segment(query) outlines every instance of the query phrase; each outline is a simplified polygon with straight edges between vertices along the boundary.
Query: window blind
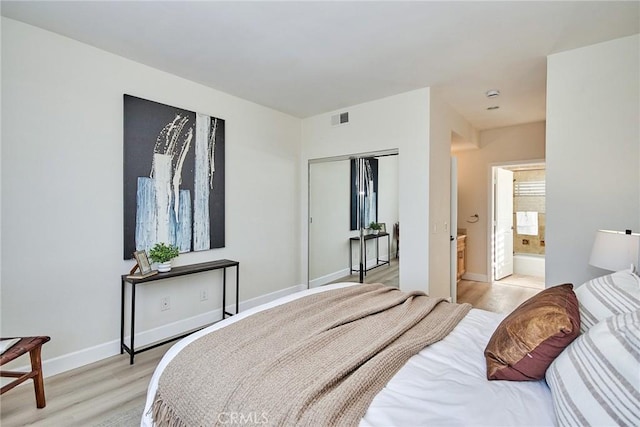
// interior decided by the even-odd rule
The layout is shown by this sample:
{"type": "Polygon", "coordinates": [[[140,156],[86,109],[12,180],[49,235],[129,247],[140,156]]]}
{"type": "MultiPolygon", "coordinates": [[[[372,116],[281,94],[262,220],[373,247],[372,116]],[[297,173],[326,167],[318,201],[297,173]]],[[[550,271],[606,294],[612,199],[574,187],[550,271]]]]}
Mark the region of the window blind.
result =
{"type": "Polygon", "coordinates": [[[521,182],[515,181],[514,196],[545,196],[546,190],[546,185],[545,181],[531,181],[521,182]]]}

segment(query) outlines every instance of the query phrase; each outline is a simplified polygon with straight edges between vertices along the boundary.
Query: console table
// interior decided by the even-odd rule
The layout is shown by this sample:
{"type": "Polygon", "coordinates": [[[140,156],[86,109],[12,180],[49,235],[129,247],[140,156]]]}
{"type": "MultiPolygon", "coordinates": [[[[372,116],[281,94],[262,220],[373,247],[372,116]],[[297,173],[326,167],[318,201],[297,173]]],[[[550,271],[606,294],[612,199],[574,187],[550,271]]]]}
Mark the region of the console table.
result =
{"type": "Polygon", "coordinates": [[[147,284],[169,278],[188,275],[221,269],[223,270],[222,296],[222,321],[227,315],[230,316],[239,312],[239,262],[230,260],[219,260],[183,266],[174,267],[168,272],[160,273],[144,278],[133,278],[126,275],[121,275],[121,345],[120,354],[123,354],[125,350],[130,356],[130,364],[134,364],[134,355],[152,349],[167,343],[184,337],[193,332],[193,331],[158,342],[137,350],[134,347],[135,325],[136,286],[140,284],[147,284]],[[235,313],[226,312],[226,270],[231,267],[236,267],[236,302],[235,313]],[[124,336],[125,330],[125,286],[128,282],[131,286],[131,310],[130,341],[129,345],[125,344],[124,336]]]}
{"type": "MultiPolygon", "coordinates": [[[[390,237],[389,233],[385,232],[380,232],[377,234],[369,234],[364,236],[365,243],[370,240],[375,239],[376,247],[376,264],[371,267],[367,268],[366,267],[367,264],[366,247],[364,253],[364,264],[365,268],[364,275],[368,271],[383,265],[388,265],[390,260],[380,260],[379,255],[379,238],[387,236],[387,244],[389,256],[391,247],[390,244],[390,237]]],[[[354,270],[353,266],[352,253],[353,255],[352,246],[353,242],[359,242],[360,238],[358,237],[351,237],[350,240],[349,250],[350,266],[350,274],[355,272],[359,272],[359,268],[354,270]]]]}

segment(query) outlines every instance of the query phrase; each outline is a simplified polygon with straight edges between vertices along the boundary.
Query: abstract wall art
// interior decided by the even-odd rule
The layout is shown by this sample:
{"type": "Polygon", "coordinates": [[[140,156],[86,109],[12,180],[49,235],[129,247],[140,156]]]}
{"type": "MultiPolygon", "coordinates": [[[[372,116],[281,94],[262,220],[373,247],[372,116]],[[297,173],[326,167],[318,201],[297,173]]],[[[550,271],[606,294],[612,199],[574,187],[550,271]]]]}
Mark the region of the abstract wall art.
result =
{"type": "Polygon", "coordinates": [[[181,253],[225,247],[225,120],[214,117],[170,106],[124,94],[124,259],[131,259],[135,251],[142,250],[148,251],[155,243],[163,242],[177,246],[181,253]]]}

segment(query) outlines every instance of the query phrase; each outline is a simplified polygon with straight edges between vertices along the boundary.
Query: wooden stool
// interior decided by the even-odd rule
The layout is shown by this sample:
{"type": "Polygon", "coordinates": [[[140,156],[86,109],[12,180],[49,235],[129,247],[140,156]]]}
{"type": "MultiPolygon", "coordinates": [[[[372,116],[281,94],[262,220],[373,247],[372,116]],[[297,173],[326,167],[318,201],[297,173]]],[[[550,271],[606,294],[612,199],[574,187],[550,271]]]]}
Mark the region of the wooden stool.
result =
{"type": "Polygon", "coordinates": [[[0,389],[0,395],[10,390],[19,384],[31,378],[33,379],[36,398],[37,408],[43,408],[46,406],[41,362],[41,349],[42,345],[51,339],[47,336],[39,336],[35,337],[20,337],[20,340],[0,356],[0,366],[5,364],[28,352],[30,353],[31,365],[31,372],[0,371],[0,377],[11,377],[18,378],[0,389]]]}

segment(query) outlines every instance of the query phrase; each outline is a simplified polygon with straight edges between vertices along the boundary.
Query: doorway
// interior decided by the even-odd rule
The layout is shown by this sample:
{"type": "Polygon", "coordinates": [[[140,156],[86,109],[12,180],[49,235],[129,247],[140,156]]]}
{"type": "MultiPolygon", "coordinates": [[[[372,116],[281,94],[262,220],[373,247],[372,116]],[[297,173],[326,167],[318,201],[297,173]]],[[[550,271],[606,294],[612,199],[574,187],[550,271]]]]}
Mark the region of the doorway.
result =
{"type": "Polygon", "coordinates": [[[541,162],[529,163],[508,164],[492,167],[491,216],[493,220],[491,230],[490,270],[491,282],[538,289],[544,289],[545,277],[546,188],[545,171],[545,164],[541,162]]]}

